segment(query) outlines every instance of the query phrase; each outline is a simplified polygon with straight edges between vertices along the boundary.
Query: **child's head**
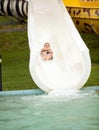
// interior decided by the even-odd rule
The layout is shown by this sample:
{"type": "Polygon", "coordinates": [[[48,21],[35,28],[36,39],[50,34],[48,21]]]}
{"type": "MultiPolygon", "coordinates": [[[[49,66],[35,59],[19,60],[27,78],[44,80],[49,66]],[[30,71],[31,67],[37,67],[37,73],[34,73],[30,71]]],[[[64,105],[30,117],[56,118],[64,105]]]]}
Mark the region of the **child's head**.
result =
{"type": "Polygon", "coordinates": [[[47,41],[44,45],[44,47],[48,47],[46,48],[50,47],[50,45],[47,41]]]}

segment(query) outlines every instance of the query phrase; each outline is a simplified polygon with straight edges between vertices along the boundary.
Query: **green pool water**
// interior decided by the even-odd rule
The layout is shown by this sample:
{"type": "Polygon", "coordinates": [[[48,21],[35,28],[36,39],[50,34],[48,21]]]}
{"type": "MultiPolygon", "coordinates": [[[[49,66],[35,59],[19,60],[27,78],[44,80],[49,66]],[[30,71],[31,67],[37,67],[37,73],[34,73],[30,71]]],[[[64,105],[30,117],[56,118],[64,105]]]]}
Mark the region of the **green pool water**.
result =
{"type": "Polygon", "coordinates": [[[80,91],[68,94],[54,95],[49,95],[45,94],[41,95],[29,95],[9,96],[0,96],[0,130],[99,130],[99,91],[84,89],[86,90],[80,90],[80,91]]]}

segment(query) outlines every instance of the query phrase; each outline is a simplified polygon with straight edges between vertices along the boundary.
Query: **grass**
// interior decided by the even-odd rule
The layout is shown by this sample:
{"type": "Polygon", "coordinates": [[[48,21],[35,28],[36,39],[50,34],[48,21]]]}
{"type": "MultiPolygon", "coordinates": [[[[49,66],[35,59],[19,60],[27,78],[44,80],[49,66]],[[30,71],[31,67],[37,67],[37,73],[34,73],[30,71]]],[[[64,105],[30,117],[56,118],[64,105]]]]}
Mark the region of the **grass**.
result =
{"type": "Polygon", "coordinates": [[[34,83],[30,75],[29,70],[28,64],[29,60],[29,53],[28,49],[24,49],[26,50],[21,50],[9,51],[5,52],[7,51],[3,51],[2,57],[3,59],[2,67],[3,71],[3,90],[15,90],[30,89],[37,88],[37,87],[34,83]]]}
{"type": "Polygon", "coordinates": [[[86,86],[99,86],[99,64],[94,64],[96,65],[92,65],[92,68],[90,76],[88,80],[85,85],[86,86]]]}
{"type": "Polygon", "coordinates": [[[29,48],[27,38],[27,32],[15,32],[11,33],[4,33],[0,34],[0,53],[2,56],[2,72],[3,90],[18,90],[29,89],[38,88],[33,81],[30,75],[29,70],[28,64],[29,60],[29,48]]]}
{"type": "Polygon", "coordinates": [[[91,57],[92,63],[99,63],[99,36],[95,34],[83,34],[85,33],[81,34],[82,37],[86,44],[89,49],[91,57]]]}
{"type": "MultiPolygon", "coordinates": [[[[29,59],[29,49],[27,36],[27,32],[11,32],[9,33],[0,33],[0,53],[2,56],[2,68],[3,86],[3,90],[18,90],[31,89],[38,88],[33,81],[30,75],[29,70],[29,63],[28,65],[29,59]]],[[[99,86],[99,36],[98,36],[94,34],[81,34],[82,37],[88,47],[89,48],[92,62],[92,69],[91,74],[85,86],[99,86]]],[[[26,25],[22,25],[22,28],[26,27],[26,25]]],[[[6,26],[2,28],[6,28],[6,26]]],[[[17,24],[16,27],[17,29],[17,24]]],[[[20,26],[21,28],[21,25],[20,26]]]]}

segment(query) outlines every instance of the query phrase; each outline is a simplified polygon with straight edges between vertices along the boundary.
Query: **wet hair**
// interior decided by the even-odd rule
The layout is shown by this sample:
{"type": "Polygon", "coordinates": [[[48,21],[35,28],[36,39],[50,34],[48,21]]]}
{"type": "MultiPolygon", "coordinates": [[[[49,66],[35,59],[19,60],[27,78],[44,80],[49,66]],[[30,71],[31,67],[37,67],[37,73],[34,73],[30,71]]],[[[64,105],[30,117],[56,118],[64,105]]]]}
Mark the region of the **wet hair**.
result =
{"type": "Polygon", "coordinates": [[[43,45],[46,46],[44,45],[49,45],[50,47],[50,43],[47,42],[43,45]]]}

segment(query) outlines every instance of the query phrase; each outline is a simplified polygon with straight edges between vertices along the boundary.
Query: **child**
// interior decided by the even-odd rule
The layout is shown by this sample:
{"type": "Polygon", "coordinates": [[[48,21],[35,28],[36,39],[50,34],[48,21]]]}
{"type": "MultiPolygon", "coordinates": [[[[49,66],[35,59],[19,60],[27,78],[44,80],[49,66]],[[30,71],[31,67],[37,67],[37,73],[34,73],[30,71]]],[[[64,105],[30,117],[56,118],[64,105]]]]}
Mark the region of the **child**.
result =
{"type": "Polygon", "coordinates": [[[45,43],[44,46],[44,48],[42,48],[40,53],[42,58],[44,59],[42,60],[46,60],[46,61],[54,59],[53,58],[53,53],[50,47],[50,44],[49,43],[45,43]]]}

